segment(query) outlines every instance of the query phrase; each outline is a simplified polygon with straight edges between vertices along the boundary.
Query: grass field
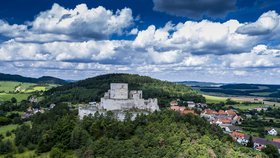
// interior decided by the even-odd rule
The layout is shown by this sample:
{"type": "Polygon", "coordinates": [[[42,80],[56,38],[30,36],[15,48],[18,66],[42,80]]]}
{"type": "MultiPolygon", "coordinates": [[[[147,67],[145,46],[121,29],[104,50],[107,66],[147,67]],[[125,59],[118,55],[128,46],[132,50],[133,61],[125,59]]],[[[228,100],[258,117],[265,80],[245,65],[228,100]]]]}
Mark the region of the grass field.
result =
{"type": "MultiPolygon", "coordinates": [[[[13,157],[18,158],[36,158],[34,157],[39,158],[49,158],[49,153],[36,154],[34,150],[32,151],[26,151],[22,153],[18,154],[20,153],[16,154],[13,154],[13,157]]],[[[0,155],[0,158],[4,158],[6,156],[4,155],[0,155]]]]}
{"type": "Polygon", "coordinates": [[[17,100],[19,102],[23,100],[27,99],[30,94],[20,93],[12,94],[14,93],[0,93],[0,101],[6,101],[11,100],[12,97],[15,97],[17,100]]]}
{"type": "Polygon", "coordinates": [[[46,84],[40,85],[42,84],[26,83],[17,82],[5,81],[0,81],[0,101],[7,101],[14,97],[16,98],[18,102],[23,101],[21,100],[27,99],[30,94],[37,91],[45,91],[57,86],[59,85],[53,84],[46,84]]]}
{"type": "Polygon", "coordinates": [[[6,92],[4,93],[14,92],[29,93],[31,93],[35,91],[45,91],[51,88],[58,86],[59,85],[53,84],[42,84],[26,83],[19,82],[5,81],[0,81],[0,92],[6,92]]]}
{"type": "Polygon", "coordinates": [[[236,105],[230,105],[236,108],[238,108],[242,110],[247,110],[251,109],[264,107],[266,105],[260,104],[251,104],[247,105],[243,104],[240,104],[236,105]]]}
{"type": "Polygon", "coordinates": [[[33,86],[37,84],[29,83],[14,82],[10,81],[0,81],[0,91],[8,92],[12,92],[10,91],[14,92],[15,91],[17,87],[21,87],[18,89],[23,90],[24,90],[31,86],[33,86]]]}
{"type": "Polygon", "coordinates": [[[10,124],[12,125],[1,126],[0,129],[0,135],[1,133],[4,137],[7,131],[11,131],[17,128],[19,126],[16,124],[10,124]]]}
{"type": "MultiPolygon", "coordinates": [[[[39,158],[50,158],[49,153],[49,152],[37,154],[34,150],[30,151],[26,151],[22,153],[14,154],[12,155],[16,158],[36,158],[34,157],[39,158]]],[[[73,151],[68,151],[64,152],[65,157],[68,158],[76,158],[78,157],[74,155],[73,151]]],[[[0,158],[4,158],[5,157],[4,155],[0,155],[0,158]]]]}
{"type": "Polygon", "coordinates": [[[206,95],[202,95],[206,98],[206,102],[209,103],[216,103],[225,102],[227,98],[225,97],[214,96],[206,95]]]}

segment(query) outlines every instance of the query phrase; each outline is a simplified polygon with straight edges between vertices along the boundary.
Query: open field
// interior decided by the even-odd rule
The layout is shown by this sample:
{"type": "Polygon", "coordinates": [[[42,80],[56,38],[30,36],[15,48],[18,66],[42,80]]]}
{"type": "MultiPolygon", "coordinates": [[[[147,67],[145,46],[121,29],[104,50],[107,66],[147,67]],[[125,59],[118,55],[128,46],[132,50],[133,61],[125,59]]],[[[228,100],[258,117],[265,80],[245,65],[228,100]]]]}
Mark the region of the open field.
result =
{"type": "Polygon", "coordinates": [[[247,110],[256,108],[260,108],[266,106],[263,104],[249,104],[247,105],[243,104],[239,104],[237,105],[230,105],[232,106],[239,109],[243,110],[247,110]]]}
{"type": "Polygon", "coordinates": [[[18,82],[4,81],[0,81],[0,92],[4,92],[6,93],[13,92],[30,93],[37,91],[45,91],[51,88],[58,86],[59,85],[53,84],[42,84],[26,83],[18,82]]]}
{"type": "Polygon", "coordinates": [[[28,87],[36,85],[37,84],[29,83],[14,82],[10,81],[0,81],[0,91],[9,92],[13,92],[17,89],[16,88],[20,87],[19,89],[20,91],[23,90],[27,89],[28,87]]]}
{"type": "MultiPolygon", "coordinates": [[[[22,153],[19,153],[12,155],[16,158],[34,158],[32,157],[41,158],[50,158],[50,154],[49,152],[37,154],[35,151],[36,150],[31,150],[33,151],[26,151],[22,153]]],[[[72,151],[68,151],[64,152],[65,157],[70,158],[77,158],[72,151]]],[[[0,158],[4,158],[5,157],[4,155],[0,155],[0,158]]]]}
{"type": "Polygon", "coordinates": [[[53,84],[42,84],[26,83],[18,82],[4,81],[0,81],[0,101],[7,101],[11,99],[13,97],[15,97],[17,100],[19,102],[28,98],[29,95],[31,95],[31,93],[38,91],[45,91],[57,86],[59,85],[53,84]]]}
{"type": "Polygon", "coordinates": [[[23,100],[27,99],[30,94],[18,93],[15,94],[11,93],[0,93],[0,101],[7,101],[11,99],[13,97],[15,97],[17,100],[19,102],[23,100]]]}
{"type": "Polygon", "coordinates": [[[206,102],[209,103],[216,103],[225,102],[227,98],[225,97],[214,96],[208,95],[202,95],[206,98],[206,102]]]}
{"type": "MultiPolygon", "coordinates": [[[[13,156],[16,158],[34,158],[32,157],[41,158],[47,158],[51,157],[49,155],[49,153],[36,154],[34,150],[32,151],[26,151],[22,153],[14,154],[13,156]]],[[[4,155],[0,155],[0,158],[4,158],[5,157],[4,155]]]]}
{"type": "Polygon", "coordinates": [[[19,126],[15,124],[11,124],[9,125],[1,126],[0,129],[0,135],[1,133],[4,137],[7,131],[11,131],[17,128],[19,126]]]}

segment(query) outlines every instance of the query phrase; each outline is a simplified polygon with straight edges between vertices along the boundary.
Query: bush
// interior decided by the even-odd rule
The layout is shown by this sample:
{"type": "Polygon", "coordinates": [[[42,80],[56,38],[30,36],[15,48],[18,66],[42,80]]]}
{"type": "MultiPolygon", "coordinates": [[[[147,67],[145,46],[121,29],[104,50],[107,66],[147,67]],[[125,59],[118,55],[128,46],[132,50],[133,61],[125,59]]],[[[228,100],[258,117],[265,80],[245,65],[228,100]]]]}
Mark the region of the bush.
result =
{"type": "Polygon", "coordinates": [[[12,147],[12,143],[9,141],[2,142],[1,140],[0,145],[0,154],[6,154],[12,151],[13,150],[12,147]]]}
{"type": "Polygon", "coordinates": [[[60,151],[62,150],[56,147],[53,147],[51,151],[50,152],[50,158],[65,158],[64,154],[62,153],[64,152],[60,151]]]}
{"type": "Polygon", "coordinates": [[[23,146],[21,145],[20,145],[17,147],[18,153],[23,153],[25,150],[23,146]]]}
{"type": "Polygon", "coordinates": [[[9,131],[7,131],[6,134],[7,137],[11,136],[13,134],[9,131]]]}

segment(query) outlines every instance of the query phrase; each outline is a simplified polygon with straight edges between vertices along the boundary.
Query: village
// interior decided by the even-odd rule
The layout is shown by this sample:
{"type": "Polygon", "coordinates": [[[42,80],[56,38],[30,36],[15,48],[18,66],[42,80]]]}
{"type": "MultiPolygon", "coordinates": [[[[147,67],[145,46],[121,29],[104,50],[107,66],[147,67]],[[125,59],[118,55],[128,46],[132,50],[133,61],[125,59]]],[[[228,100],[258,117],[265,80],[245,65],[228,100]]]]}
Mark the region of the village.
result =
{"type": "MultiPolygon", "coordinates": [[[[210,124],[214,124],[218,126],[236,142],[245,146],[251,147],[255,149],[256,150],[260,151],[264,148],[269,144],[275,146],[278,150],[279,154],[280,152],[280,136],[278,139],[278,132],[275,128],[271,128],[267,130],[266,131],[266,135],[272,136],[275,137],[271,140],[268,140],[264,138],[256,137],[245,133],[239,125],[241,125],[244,118],[238,115],[237,110],[233,109],[225,110],[218,110],[218,111],[210,109],[207,104],[203,103],[195,103],[191,101],[186,101],[186,106],[179,106],[180,100],[175,100],[171,102],[170,103],[170,109],[178,112],[183,115],[188,114],[201,115],[199,116],[207,120],[210,124]],[[252,144],[251,146],[248,144],[252,144]]],[[[251,110],[253,111],[265,111],[270,107],[267,107],[263,108],[257,108],[251,110]]]]}

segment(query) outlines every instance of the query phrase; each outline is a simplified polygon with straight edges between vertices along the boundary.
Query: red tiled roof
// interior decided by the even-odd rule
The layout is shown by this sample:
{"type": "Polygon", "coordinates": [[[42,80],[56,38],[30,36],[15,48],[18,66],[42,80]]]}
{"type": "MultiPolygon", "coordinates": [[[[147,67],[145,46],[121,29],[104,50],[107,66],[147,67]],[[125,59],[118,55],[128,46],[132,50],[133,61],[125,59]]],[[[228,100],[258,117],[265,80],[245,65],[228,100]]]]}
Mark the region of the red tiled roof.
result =
{"type": "Polygon", "coordinates": [[[171,106],[170,108],[175,111],[184,111],[186,108],[187,107],[179,106],[171,106]]]}
{"type": "Polygon", "coordinates": [[[210,114],[217,114],[219,113],[215,111],[210,109],[206,109],[206,111],[205,109],[203,113],[210,114]]]}
{"type": "Polygon", "coordinates": [[[226,110],[225,112],[229,115],[235,116],[236,114],[237,113],[232,110],[226,110]]]}
{"type": "Polygon", "coordinates": [[[226,115],[227,113],[223,110],[219,110],[218,113],[220,115],[226,115]]]}
{"type": "Polygon", "coordinates": [[[220,119],[220,121],[224,124],[230,124],[231,122],[231,120],[229,119],[220,119]]]}
{"type": "Polygon", "coordinates": [[[280,138],[273,138],[272,141],[280,143],[280,138]]]}
{"type": "Polygon", "coordinates": [[[243,133],[237,132],[235,131],[230,134],[232,137],[244,138],[245,136],[245,134],[243,133]]]}

